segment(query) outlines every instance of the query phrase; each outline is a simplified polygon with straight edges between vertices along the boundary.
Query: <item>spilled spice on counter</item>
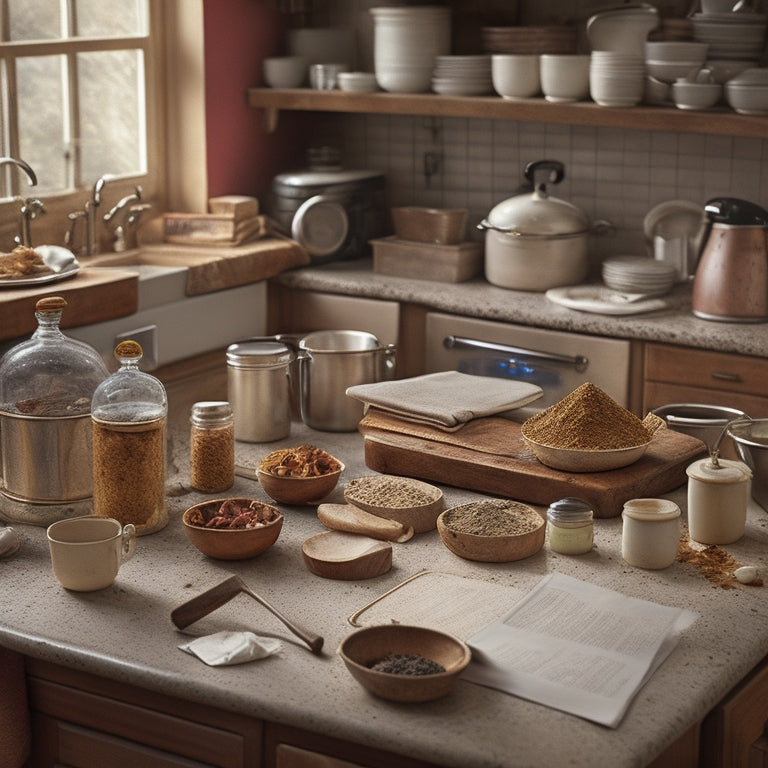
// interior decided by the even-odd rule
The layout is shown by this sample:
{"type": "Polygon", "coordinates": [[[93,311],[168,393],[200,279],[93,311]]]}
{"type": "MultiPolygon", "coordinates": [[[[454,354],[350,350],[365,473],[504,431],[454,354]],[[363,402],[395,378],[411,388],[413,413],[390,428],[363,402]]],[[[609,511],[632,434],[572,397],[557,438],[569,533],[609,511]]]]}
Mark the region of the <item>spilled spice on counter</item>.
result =
{"type": "MultiPolygon", "coordinates": [[[[715,545],[707,545],[702,549],[697,549],[691,546],[691,541],[687,534],[683,534],[680,539],[678,553],[676,559],[680,562],[689,563],[699,568],[706,579],[714,585],[724,589],[732,589],[740,585],[734,574],[735,570],[740,567],[739,563],[723,549],[715,545]]],[[[762,586],[762,580],[757,580],[747,586],[762,586]]]]}

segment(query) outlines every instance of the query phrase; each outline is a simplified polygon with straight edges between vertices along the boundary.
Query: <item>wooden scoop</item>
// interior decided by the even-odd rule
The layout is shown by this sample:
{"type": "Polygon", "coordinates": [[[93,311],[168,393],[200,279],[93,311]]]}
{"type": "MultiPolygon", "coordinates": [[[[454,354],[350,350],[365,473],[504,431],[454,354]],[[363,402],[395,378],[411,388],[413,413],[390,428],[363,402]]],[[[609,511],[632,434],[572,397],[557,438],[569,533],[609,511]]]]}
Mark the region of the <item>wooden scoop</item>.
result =
{"type": "Polygon", "coordinates": [[[361,534],[380,540],[402,543],[409,540],[414,534],[414,528],[397,521],[380,517],[350,504],[323,503],[318,506],[317,513],[319,521],[329,529],[361,534]]]}
{"type": "Polygon", "coordinates": [[[279,619],[291,632],[308,645],[311,651],[318,655],[321,651],[325,640],[321,637],[299,627],[289,620],[263,598],[250,589],[247,585],[239,576],[233,575],[224,581],[186,602],[172,611],[171,618],[176,627],[183,629],[212,612],[226,603],[241,592],[249,595],[279,619]]]}

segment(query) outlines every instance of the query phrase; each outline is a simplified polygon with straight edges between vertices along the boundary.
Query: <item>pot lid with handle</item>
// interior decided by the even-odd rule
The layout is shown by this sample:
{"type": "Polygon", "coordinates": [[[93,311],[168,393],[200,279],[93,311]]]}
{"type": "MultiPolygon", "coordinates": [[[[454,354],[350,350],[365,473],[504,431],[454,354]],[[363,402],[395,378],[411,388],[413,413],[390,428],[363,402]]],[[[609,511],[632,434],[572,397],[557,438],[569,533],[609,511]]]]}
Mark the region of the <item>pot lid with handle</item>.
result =
{"type": "Polygon", "coordinates": [[[552,160],[542,160],[528,163],[523,174],[534,186],[533,194],[521,194],[505,200],[494,207],[483,222],[478,226],[482,229],[494,229],[510,235],[531,236],[555,236],[585,234],[590,230],[589,220],[585,213],[571,203],[549,195],[548,185],[560,183],[565,175],[563,163],[552,160]]]}
{"type": "Polygon", "coordinates": [[[720,197],[709,200],[704,207],[706,215],[710,222],[734,226],[753,226],[762,227],[768,225],[768,211],[754,203],[737,198],[720,197]]]}

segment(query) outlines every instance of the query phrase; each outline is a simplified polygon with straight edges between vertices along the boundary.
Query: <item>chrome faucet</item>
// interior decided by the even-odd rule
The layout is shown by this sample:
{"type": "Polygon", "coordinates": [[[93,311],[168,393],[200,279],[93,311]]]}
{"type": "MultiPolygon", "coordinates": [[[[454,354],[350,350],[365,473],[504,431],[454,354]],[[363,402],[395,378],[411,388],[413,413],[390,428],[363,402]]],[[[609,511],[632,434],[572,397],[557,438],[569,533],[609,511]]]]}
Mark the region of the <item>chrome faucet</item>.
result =
{"type": "Polygon", "coordinates": [[[144,210],[151,207],[147,204],[137,204],[141,201],[142,189],[138,184],[133,193],[126,195],[113,206],[103,217],[104,222],[108,224],[114,221],[115,225],[113,246],[115,251],[124,251],[126,247],[126,227],[135,225],[144,210]]]}
{"type": "Polygon", "coordinates": [[[137,185],[135,188],[134,192],[127,195],[120,200],[104,215],[103,219],[105,223],[110,223],[119,214],[126,209],[131,203],[141,201],[142,187],[137,185]]]}
{"type": "MultiPolygon", "coordinates": [[[[27,198],[22,201],[21,214],[20,233],[14,237],[14,243],[17,245],[31,246],[30,224],[32,219],[36,218],[38,214],[46,213],[44,207],[41,201],[35,198],[27,198]]],[[[10,157],[2,157],[0,160],[0,166],[5,165],[14,165],[23,170],[26,174],[29,180],[31,186],[36,186],[38,182],[36,174],[30,165],[24,161],[10,157]]]]}
{"type": "Polygon", "coordinates": [[[85,203],[86,235],[86,255],[93,255],[97,253],[99,249],[98,226],[97,210],[101,204],[101,194],[107,182],[113,178],[112,176],[107,174],[100,177],[95,183],[92,190],[91,198],[85,203]]]}

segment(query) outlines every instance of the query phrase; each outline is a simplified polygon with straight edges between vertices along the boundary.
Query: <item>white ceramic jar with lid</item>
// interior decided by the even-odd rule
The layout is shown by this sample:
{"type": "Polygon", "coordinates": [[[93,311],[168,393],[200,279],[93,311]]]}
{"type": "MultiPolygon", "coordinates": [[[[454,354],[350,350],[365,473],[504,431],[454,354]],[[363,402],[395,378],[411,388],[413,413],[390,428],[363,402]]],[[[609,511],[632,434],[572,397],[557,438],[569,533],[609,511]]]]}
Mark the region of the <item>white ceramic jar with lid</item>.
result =
{"type": "Polygon", "coordinates": [[[689,532],[691,539],[701,543],[721,545],[735,542],[744,534],[747,506],[751,491],[752,472],[744,462],[710,457],[693,463],[686,470],[689,479],[687,496],[689,532]]]}
{"type": "Polygon", "coordinates": [[[674,562],[679,548],[681,511],[678,505],[670,500],[657,498],[638,498],[627,501],[624,505],[622,513],[623,524],[622,535],[622,557],[629,565],[647,569],[664,569],[674,562]]]}

